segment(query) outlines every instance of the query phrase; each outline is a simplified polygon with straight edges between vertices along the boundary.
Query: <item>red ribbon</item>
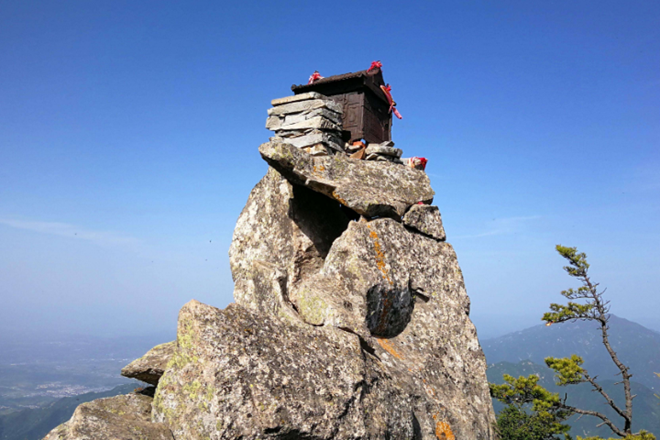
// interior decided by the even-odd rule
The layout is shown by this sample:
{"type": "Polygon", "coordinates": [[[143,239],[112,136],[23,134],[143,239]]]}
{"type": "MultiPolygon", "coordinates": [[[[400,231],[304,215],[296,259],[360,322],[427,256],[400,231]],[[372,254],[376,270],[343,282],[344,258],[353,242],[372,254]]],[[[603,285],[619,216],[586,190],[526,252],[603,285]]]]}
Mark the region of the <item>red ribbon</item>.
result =
{"type": "Polygon", "coordinates": [[[402,119],[401,115],[396,108],[396,103],[393,99],[391,93],[391,87],[388,83],[386,86],[380,86],[381,89],[384,93],[385,94],[389,104],[390,104],[389,111],[394,113],[395,114],[397,118],[402,119]]]}

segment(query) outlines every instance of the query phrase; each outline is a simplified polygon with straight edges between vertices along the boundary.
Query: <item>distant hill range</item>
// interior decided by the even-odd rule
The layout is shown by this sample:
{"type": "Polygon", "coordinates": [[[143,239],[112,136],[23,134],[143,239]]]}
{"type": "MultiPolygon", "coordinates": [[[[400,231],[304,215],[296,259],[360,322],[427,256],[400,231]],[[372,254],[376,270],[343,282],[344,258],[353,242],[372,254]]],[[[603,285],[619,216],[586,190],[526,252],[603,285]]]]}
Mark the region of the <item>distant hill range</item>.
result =
{"type": "Polygon", "coordinates": [[[131,361],[141,356],[153,346],[173,339],[173,335],[166,334],[129,337],[103,338],[81,335],[75,336],[51,334],[10,334],[0,332],[0,415],[5,415],[18,410],[45,406],[63,397],[69,397],[87,393],[105,391],[133,381],[120,376],[120,370],[131,361]]]}
{"type": "MultiPolygon", "coordinates": [[[[611,379],[616,381],[618,371],[602,343],[599,327],[595,322],[579,322],[557,324],[547,327],[543,324],[496,338],[480,341],[489,365],[504,361],[516,363],[524,359],[543,366],[545,357],[566,357],[576,353],[584,359],[583,367],[587,369],[592,376],[597,375],[602,380],[611,379]]],[[[631,321],[612,315],[610,322],[609,338],[613,348],[623,363],[630,367],[634,381],[642,384],[651,389],[660,390],[660,379],[653,373],[660,372],[660,333],[646,328],[631,321]]]]}
{"type": "MultiPolygon", "coordinates": [[[[515,377],[537,374],[540,378],[540,384],[553,392],[568,395],[568,404],[587,409],[597,410],[611,417],[614,422],[621,420],[587,384],[576,386],[559,387],[554,384],[554,372],[545,366],[543,359],[548,356],[563,357],[578,353],[584,360],[584,367],[593,375],[597,375],[599,382],[613,399],[622,406],[624,401],[622,386],[614,383],[620,380],[616,369],[602,343],[598,326],[590,322],[561,323],[548,327],[542,325],[481,342],[489,365],[487,374],[490,382],[503,383],[502,374],[509,374],[515,377]]],[[[660,334],[628,320],[613,315],[610,322],[610,341],[622,361],[631,368],[633,375],[632,393],[636,395],[633,408],[634,430],[644,429],[660,435],[660,399],[656,390],[660,390],[660,378],[653,373],[660,372],[660,334]]],[[[600,420],[585,416],[580,418],[573,416],[569,421],[572,427],[571,435],[597,435],[609,438],[612,432],[605,426],[597,428],[600,420]]],[[[494,402],[496,411],[503,407],[499,402],[494,402]]]]}
{"type": "Polygon", "coordinates": [[[0,440],[40,440],[52,429],[70,418],[78,404],[97,399],[128,393],[142,384],[134,380],[120,376],[121,368],[142,355],[153,346],[175,338],[170,334],[160,334],[106,338],[83,335],[73,335],[7,332],[0,332],[0,440]]]}
{"type": "Polygon", "coordinates": [[[88,393],[72,397],[62,398],[42,408],[20,410],[9,414],[0,416],[0,440],[40,440],[53,428],[70,419],[77,406],[83,403],[97,399],[130,393],[135,387],[135,383],[120,386],[108,391],[95,393],[88,393]]]}

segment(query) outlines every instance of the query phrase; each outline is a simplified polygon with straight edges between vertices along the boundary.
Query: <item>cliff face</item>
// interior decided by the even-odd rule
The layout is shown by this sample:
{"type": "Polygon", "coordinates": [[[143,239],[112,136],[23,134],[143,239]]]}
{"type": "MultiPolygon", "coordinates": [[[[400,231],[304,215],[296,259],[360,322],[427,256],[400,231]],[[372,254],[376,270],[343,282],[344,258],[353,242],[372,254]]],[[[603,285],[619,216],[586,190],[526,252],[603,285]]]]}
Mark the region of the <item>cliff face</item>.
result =
{"type": "MultiPolygon", "coordinates": [[[[151,411],[152,434],[142,434],[144,438],[163,438],[162,428],[166,426],[174,439],[494,439],[494,417],[486,376],[486,364],[469,313],[469,301],[453,247],[447,243],[438,208],[430,205],[434,194],[425,172],[396,162],[357,160],[340,153],[316,156],[277,139],[260,147],[261,156],[271,165],[267,174],[254,188],[238,220],[230,250],[230,262],[235,284],[235,303],[222,310],[191,300],[179,313],[177,342],[154,350],[125,368],[124,375],[147,378],[156,388],[151,411]]],[[[53,431],[48,438],[75,439],[88,437],[69,435],[65,424],[60,437],[53,431]]],[[[132,423],[127,417],[123,428],[130,429],[132,423]]]]}

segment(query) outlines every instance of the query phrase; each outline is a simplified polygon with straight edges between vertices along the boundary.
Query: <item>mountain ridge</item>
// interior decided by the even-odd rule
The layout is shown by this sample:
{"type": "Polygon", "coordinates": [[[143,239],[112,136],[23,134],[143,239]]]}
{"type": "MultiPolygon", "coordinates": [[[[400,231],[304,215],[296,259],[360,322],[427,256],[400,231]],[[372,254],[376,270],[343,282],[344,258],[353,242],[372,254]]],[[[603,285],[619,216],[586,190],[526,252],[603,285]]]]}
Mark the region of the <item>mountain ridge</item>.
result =
{"type": "MultiPolygon", "coordinates": [[[[616,379],[617,369],[602,343],[600,332],[596,323],[580,321],[546,326],[542,324],[495,338],[480,341],[488,363],[492,365],[503,361],[514,362],[528,360],[543,366],[545,357],[566,357],[576,353],[584,359],[583,367],[587,369],[592,376],[598,376],[602,379],[616,379]]],[[[660,382],[654,373],[660,372],[660,333],[629,320],[611,314],[609,337],[612,346],[623,363],[631,368],[633,380],[642,384],[652,390],[660,390],[660,382]]]]}

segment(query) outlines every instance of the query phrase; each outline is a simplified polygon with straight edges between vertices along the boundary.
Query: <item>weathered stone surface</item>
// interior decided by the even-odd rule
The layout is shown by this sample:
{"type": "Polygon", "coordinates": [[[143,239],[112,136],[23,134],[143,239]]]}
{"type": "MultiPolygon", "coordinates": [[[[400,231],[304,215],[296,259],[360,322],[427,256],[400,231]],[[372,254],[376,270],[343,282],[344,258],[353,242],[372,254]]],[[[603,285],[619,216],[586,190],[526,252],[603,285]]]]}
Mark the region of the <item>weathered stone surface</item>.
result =
{"type": "Polygon", "coordinates": [[[322,129],[340,131],[343,122],[340,114],[334,112],[324,108],[320,108],[311,111],[283,116],[269,116],[266,122],[266,128],[273,131],[289,130],[322,129]]]}
{"type": "Polygon", "coordinates": [[[267,119],[265,127],[267,129],[273,131],[279,130],[281,126],[285,119],[277,116],[269,116],[267,119]]]}
{"type": "MultiPolygon", "coordinates": [[[[492,423],[494,419],[485,373],[486,364],[468,315],[469,302],[452,246],[407,230],[402,224],[388,218],[370,221],[350,222],[345,232],[334,241],[319,271],[304,277],[301,284],[293,285],[290,299],[294,306],[286,314],[270,312],[266,306],[249,310],[237,304],[222,311],[193,301],[184,307],[179,316],[178,350],[160,382],[154,402],[154,421],[167,423],[177,438],[277,439],[290,438],[335,439],[439,439],[443,438],[493,440],[492,423]],[[306,296],[305,289],[312,286],[314,297],[306,296]]],[[[279,297],[285,289],[261,281],[253,292],[261,298],[279,297]]]]}
{"type": "Polygon", "coordinates": [[[424,172],[393,164],[371,162],[351,159],[341,155],[319,158],[314,158],[290,145],[277,143],[267,143],[261,145],[259,150],[263,158],[273,167],[294,183],[302,185],[331,197],[360,214],[369,217],[384,216],[400,219],[410,206],[420,201],[431,203],[434,194],[427,176],[424,172]]]}
{"type": "Polygon", "coordinates": [[[271,103],[272,106],[277,106],[291,103],[295,102],[309,100],[318,99],[329,100],[326,96],[321,94],[317,92],[309,92],[307,93],[299,94],[272,100],[271,103]]]}
{"type": "Polygon", "coordinates": [[[292,137],[283,137],[279,135],[271,139],[275,142],[287,143],[298,148],[304,148],[304,147],[321,143],[337,151],[343,151],[341,138],[333,133],[323,132],[319,130],[313,130],[306,134],[292,137]]]}
{"type": "Polygon", "coordinates": [[[326,108],[338,114],[342,114],[343,110],[341,105],[329,99],[312,99],[310,100],[293,102],[288,104],[279,105],[268,110],[268,116],[280,116],[309,111],[317,109],[326,108]]]}
{"type": "Polygon", "coordinates": [[[178,332],[179,349],[162,379],[154,400],[153,420],[168,423],[177,439],[258,439],[311,438],[315,439],[356,438],[365,431],[360,406],[360,396],[363,392],[365,369],[359,341],[355,335],[337,330],[321,330],[310,326],[296,327],[233,304],[221,310],[193,301],[184,306],[180,313],[178,332]]]}
{"type": "MultiPolygon", "coordinates": [[[[433,438],[436,430],[450,432],[457,438],[491,439],[493,415],[485,373],[486,365],[473,326],[468,318],[469,302],[452,246],[408,229],[402,224],[390,219],[344,223],[336,228],[326,254],[315,254],[314,263],[292,282],[284,268],[289,267],[288,273],[302,273],[294,267],[308,258],[294,257],[285,238],[290,235],[295,241],[296,233],[288,233],[294,221],[282,214],[276,218],[258,200],[274,200],[273,194],[261,188],[262,182],[252,193],[234,234],[245,238],[232,254],[233,268],[257,258],[251,249],[259,249],[259,259],[271,261],[270,278],[264,275],[246,291],[237,280],[236,301],[255,310],[282,317],[293,326],[301,327],[300,320],[319,329],[336,328],[359,335],[365,350],[365,381],[372,380],[380,386],[368,386],[360,399],[369,414],[382,414],[381,425],[386,427],[392,411],[406,423],[412,423],[421,434],[416,437],[404,436],[391,438],[433,438]],[[403,407],[413,408],[413,416],[400,413],[403,407]],[[263,212],[263,216],[248,216],[250,211],[263,212]],[[260,247],[263,240],[271,243],[272,247],[260,247]],[[406,402],[402,407],[384,402],[406,402]],[[342,226],[346,229],[340,236],[334,236],[342,226]],[[258,230],[255,237],[249,237],[248,231],[258,230]],[[259,229],[262,222],[269,228],[259,229]],[[390,390],[394,382],[397,391],[390,390]]],[[[315,224],[308,216],[316,210],[297,210],[297,216],[315,224]]],[[[365,432],[372,432],[373,425],[365,421],[365,432]]],[[[308,203],[297,203],[293,194],[293,206],[308,206],[308,203]]],[[[372,438],[385,438],[386,429],[372,438]]]]}
{"type": "Polygon", "coordinates": [[[298,122],[290,123],[286,121],[279,126],[276,130],[306,130],[311,129],[326,130],[341,131],[341,126],[321,116],[316,116],[309,119],[305,119],[298,122]]]}
{"type": "Polygon", "coordinates": [[[471,431],[462,438],[463,431],[452,430],[449,410],[425,394],[423,383],[416,384],[411,372],[396,371],[389,356],[395,350],[382,341],[385,350],[378,345],[374,348],[350,332],[326,327],[298,326],[231,304],[223,311],[191,300],[180,312],[178,335],[179,348],[160,382],[153,404],[153,420],[167,424],[177,440],[228,439],[313,439],[317,440],[344,439],[436,439],[468,438],[481,440],[493,438],[479,431],[471,431]]]}
{"type": "Polygon", "coordinates": [[[303,319],[313,325],[329,325],[350,330],[361,335],[386,367],[388,377],[396,377],[397,383],[406,385],[406,393],[425,405],[438,405],[434,410],[415,412],[419,425],[431,427],[440,422],[447,423],[457,438],[492,438],[491,423],[494,418],[485,374],[486,364],[473,326],[468,317],[469,302],[455,254],[451,246],[409,231],[402,225],[390,219],[380,219],[369,222],[351,222],[346,232],[334,242],[321,271],[307,284],[291,293],[291,299],[303,319]]]}
{"type": "Polygon", "coordinates": [[[101,399],[81,404],[75,411],[70,420],[54,429],[43,440],[171,440],[175,440],[170,430],[164,423],[151,423],[152,398],[143,395],[129,394],[115,397],[101,399]]]}
{"type": "Polygon", "coordinates": [[[150,350],[142,357],[132,362],[121,370],[121,375],[130,378],[134,378],[152,385],[157,385],[159,380],[163,373],[167,364],[171,358],[176,347],[176,342],[173,341],[168,343],[162,344],[155,347],[150,350]]]}
{"type": "Polygon", "coordinates": [[[310,111],[296,114],[289,115],[285,115],[283,127],[285,127],[290,124],[294,124],[320,116],[340,126],[342,123],[341,115],[339,114],[324,108],[314,110],[310,111]]]}
{"type": "Polygon", "coordinates": [[[426,205],[413,205],[405,215],[404,214],[403,221],[404,225],[414,229],[428,236],[436,239],[442,241],[446,240],[446,236],[438,206],[426,205]]]}
{"type": "Polygon", "coordinates": [[[373,154],[377,154],[396,157],[396,158],[400,158],[402,154],[402,150],[400,149],[387,146],[375,145],[369,145],[366,150],[366,154],[369,155],[373,154]]]}
{"type": "Polygon", "coordinates": [[[349,220],[337,203],[325,196],[303,187],[293,185],[272,168],[255,187],[238,219],[229,253],[231,269],[235,285],[234,300],[247,308],[273,314],[288,313],[287,292],[303,278],[319,270],[333,242],[347,227],[349,220]],[[271,296],[274,289],[281,292],[275,297],[271,296]]]}

